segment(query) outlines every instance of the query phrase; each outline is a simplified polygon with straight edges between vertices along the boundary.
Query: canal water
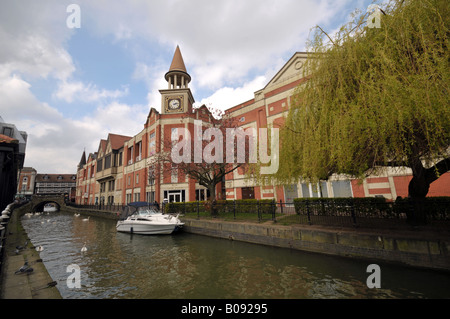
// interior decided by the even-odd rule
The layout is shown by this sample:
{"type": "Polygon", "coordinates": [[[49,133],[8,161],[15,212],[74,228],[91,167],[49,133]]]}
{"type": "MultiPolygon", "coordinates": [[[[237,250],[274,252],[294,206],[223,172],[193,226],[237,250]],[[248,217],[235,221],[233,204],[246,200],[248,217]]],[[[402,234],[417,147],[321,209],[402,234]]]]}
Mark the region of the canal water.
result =
{"type": "Polygon", "coordinates": [[[367,273],[368,261],[336,257],[208,237],[181,232],[173,235],[147,236],[116,233],[115,221],[91,216],[88,221],[84,216],[56,212],[31,215],[27,213],[22,219],[22,223],[33,245],[43,247],[40,256],[63,297],[69,299],[140,299],[144,298],[159,299],[266,299],[337,298],[450,298],[450,279],[449,274],[379,263],[381,288],[368,288],[366,282],[371,273],[367,273]],[[80,279],[80,289],[74,285],[77,273],[80,279]],[[80,251],[85,244],[88,251],[80,251]]]}

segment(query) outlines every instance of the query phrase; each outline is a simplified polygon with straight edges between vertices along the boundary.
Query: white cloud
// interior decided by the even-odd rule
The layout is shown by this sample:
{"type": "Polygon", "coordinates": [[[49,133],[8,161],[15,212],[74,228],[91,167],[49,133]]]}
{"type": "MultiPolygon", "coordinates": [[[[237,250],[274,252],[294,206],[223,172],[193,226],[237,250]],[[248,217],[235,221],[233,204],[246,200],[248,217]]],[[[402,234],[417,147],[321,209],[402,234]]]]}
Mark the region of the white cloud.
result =
{"type": "Polygon", "coordinates": [[[76,99],[85,102],[98,102],[98,101],[111,98],[114,99],[128,95],[129,91],[128,87],[125,87],[121,90],[112,90],[98,89],[95,84],[90,84],[86,85],[80,81],[61,81],[58,85],[56,92],[52,96],[70,103],[76,99]]]}
{"type": "Polygon", "coordinates": [[[147,107],[138,105],[131,106],[114,102],[97,108],[91,116],[78,120],[67,118],[55,108],[38,100],[30,90],[30,84],[17,75],[7,77],[0,66],[0,112],[5,122],[15,124],[19,129],[27,132],[28,136],[25,165],[36,168],[38,172],[57,173],[74,173],[84,147],[88,153],[97,151],[99,140],[107,137],[108,133],[114,133],[128,135],[135,135],[142,129],[147,115],[147,107]],[[137,119],[141,119],[140,123],[137,119]]]}
{"type": "Polygon", "coordinates": [[[148,89],[147,100],[147,104],[149,108],[152,107],[161,112],[161,96],[158,89],[165,89],[168,85],[164,77],[165,73],[168,71],[168,67],[161,63],[157,63],[153,65],[149,65],[142,62],[138,62],[133,73],[133,79],[143,81],[146,85],[148,89]]]}
{"type": "Polygon", "coordinates": [[[303,50],[310,28],[319,23],[326,24],[334,14],[343,8],[348,1],[284,0],[277,1],[269,0],[229,0],[220,2],[203,0],[181,1],[152,1],[136,0],[124,6],[115,1],[98,1],[85,3],[86,9],[94,28],[100,33],[117,35],[124,33],[123,26],[127,25],[126,39],[156,39],[170,50],[168,54],[172,54],[177,44],[179,44],[189,72],[200,87],[215,89],[234,83],[249,81],[246,77],[249,71],[256,70],[263,72],[268,65],[281,56],[303,50]],[[103,14],[98,14],[101,10],[103,14]]]}
{"type": "Polygon", "coordinates": [[[223,111],[229,108],[237,105],[247,101],[254,98],[254,92],[260,90],[265,86],[266,82],[266,77],[260,76],[249,82],[245,83],[242,87],[234,88],[228,87],[224,87],[218,90],[210,96],[201,100],[200,103],[195,103],[197,107],[204,104],[208,107],[219,110],[223,111]]]}

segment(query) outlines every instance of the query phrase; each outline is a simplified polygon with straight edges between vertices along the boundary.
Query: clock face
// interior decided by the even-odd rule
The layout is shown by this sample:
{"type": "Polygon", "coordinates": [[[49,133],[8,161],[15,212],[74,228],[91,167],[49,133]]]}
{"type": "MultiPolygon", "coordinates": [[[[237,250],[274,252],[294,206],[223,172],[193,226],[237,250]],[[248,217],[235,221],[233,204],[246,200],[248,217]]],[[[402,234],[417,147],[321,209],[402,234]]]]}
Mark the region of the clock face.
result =
{"type": "Polygon", "coordinates": [[[169,101],[169,109],[172,110],[176,110],[180,108],[181,107],[181,103],[179,99],[172,99],[170,100],[169,101]]]}
{"type": "Polygon", "coordinates": [[[183,112],[184,107],[183,100],[183,96],[181,95],[177,96],[165,97],[165,111],[169,113],[172,112],[178,113],[183,112]]]}

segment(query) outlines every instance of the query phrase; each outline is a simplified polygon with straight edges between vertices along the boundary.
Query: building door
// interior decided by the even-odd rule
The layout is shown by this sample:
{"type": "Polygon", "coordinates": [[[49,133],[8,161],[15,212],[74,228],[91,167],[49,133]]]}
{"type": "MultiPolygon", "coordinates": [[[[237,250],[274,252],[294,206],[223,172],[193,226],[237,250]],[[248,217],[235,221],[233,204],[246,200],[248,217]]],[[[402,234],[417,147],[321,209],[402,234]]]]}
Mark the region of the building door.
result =
{"type": "Polygon", "coordinates": [[[181,193],[169,193],[169,202],[180,202],[181,200],[181,193]]]}
{"type": "Polygon", "coordinates": [[[167,199],[169,203],[170,202],[184,202],[185,200],[185,190],[170,190],[168,191],[164,191],[164,199],[167,199]]]}

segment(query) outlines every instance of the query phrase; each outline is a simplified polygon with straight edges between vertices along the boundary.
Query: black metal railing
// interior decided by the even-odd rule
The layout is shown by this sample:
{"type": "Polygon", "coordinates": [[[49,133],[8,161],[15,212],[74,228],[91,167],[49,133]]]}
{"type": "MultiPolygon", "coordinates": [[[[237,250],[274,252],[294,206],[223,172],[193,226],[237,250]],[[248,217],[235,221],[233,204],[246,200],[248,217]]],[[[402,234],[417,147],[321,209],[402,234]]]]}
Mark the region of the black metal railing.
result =
{"type": "MultiPolygon", "coordinates": [[[[388,201],[383,198],[302,198],[289,202],[269,200],[239,200],[217,201],[213,204],[209,202],[194,202],[168,203],[163,206],[163,212],[174,214],[183,214],[187,217],[200,219],[217,218],[228,220],[256,221],[261,222],[271,220],[286,225],[297,224],[335,226],[380,227],[395,227],[408,224],[414,214],[414,205],[408,198],[395,201],[388,201]]],[[[429,197],[425,202],[427,221],[431,224],[444,227],[450,227],[450,197],[429,197]]]]}
{"type": "MultiPolygon", "coordinates": [[[[173,214],[181,214],[187,218],[261,222],[272,221],[282,225],[314,225],[352,227],[394,228],[406,226],[414,214],[414,205],[410,199],[401,199],[394,201],[388,201],[383,198],[298,198],[291,202],[286,202],[271,200],[219,200],[213,203],[206,201],[184,202],[175,202],[162,204],[161,208],[164,213],[173,214]]],[[[425,204],[427,221],[430,225],[450,228],[450,197],[431,197],[426,199],[425,204]]],[[[71,207],[116,213],[122,211],[124,205],[118,204],[78,205],[68,202],[71,207]]]]}

